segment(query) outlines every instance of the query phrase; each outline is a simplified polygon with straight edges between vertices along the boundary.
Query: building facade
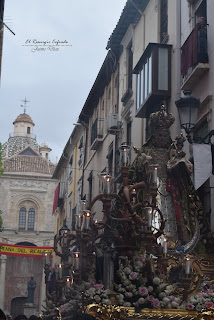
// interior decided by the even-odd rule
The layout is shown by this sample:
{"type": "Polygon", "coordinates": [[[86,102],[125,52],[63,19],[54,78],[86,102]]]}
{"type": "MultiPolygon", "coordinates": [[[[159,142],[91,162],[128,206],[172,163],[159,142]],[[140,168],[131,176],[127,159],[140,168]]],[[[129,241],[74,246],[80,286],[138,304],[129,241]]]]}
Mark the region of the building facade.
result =
{"type": "MultiPolygon", "coordinates": [[[[0,239],[1,245],[19,245],[23,246],[23,250],[29,246],[40,247],[52,247],[54,234],[54,217],[52,216],[53,196],[57,181],[51,178],[56,165],[49,161],[49,153],[51,150],[44,142],[40,147],[33,132],[34,124],[30,116],[24,112],[17,117],[14,122],[14,131],[9,137],[8,141],[2,145],[2,156],[4,172],[0,179],[1,186],[0,191],[1,207],[3,223],[3,229],[0,235],[0,239]]],[[[27,300],[27,283],[33,275],[36,282],[36,286],[34,300],[34,313],[40,313],[45,299],[45,287],[43,265],[42,258],[34,258],[29,255],[22,256],[16,255],[8,255],[0,254],[0,276],[1,282],[0,303],[0,307],[8,313],[14,315],[20,314],[24,312],[24,306],[27,300]]]]}

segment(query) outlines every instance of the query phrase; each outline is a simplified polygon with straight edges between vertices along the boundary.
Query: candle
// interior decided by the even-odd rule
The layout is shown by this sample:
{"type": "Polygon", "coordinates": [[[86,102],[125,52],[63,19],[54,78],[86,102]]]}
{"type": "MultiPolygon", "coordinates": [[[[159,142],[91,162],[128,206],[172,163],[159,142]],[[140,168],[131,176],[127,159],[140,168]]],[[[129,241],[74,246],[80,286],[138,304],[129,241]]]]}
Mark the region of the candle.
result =
{"type": "Polygon", "coordinates": [[[123,165],[126,166],[127,164],[127,150],[125,147],[123,150],[123,155],[124,157],[123,161],[123,165]]]}
{"type": "Polygon", "coordinates": [[[59,271],[58,269],[59,273],[59,279],[62,279],[62,266],[63,265],[59,264],[59,271]]]}
{"type": "Polygon", "coordinates": [[[44,257],[45,255],[45,265],[49,265],[50,261],[49,254],[49,252],[45,252],[44,257]]]}
{"type": "Polygon", "coordinates": [[[136,202],[136,189],[133,189],[132,192],[132,199],[134,205],[136,202]]]}
{"type": "Polygon", "coordinates": [[[157,184],[157,167],[154,167],[152,178],[152,182],[155,184],[157,184]]]}
{"type": "Polygon", "coordinates": [[[168,239],[164,238],[163,245],[163,254],[165,254],[166,256],[167,252],[167,240],[168,239]]]}
{"type": "Polygon", "coordinates": [[[150,207],[148,207],[146,208],[147,212],[147,227],[150,228],[151,228],[152,224],[152,208],[150,207]]]}
{"type": "Polygon", "coordinates": [[[83,214],[82,224],[81,227],[81,231],[84,230],[85,226],[85,215],[83,214]]]}
{"type": "Polygon", "coordinates": [[[69,288],[70,288],[70,280],[68,276],[66,279],[66,287],[69,288]]]}
{"type": "Polygon", "coordinates": [[[186,258],[185,267],[185,274],[188,275],[190,274],[190,267],[191,263],[190,258],[186,258]]]}
{"type": "Polygon", "coordinates": [[[107,177],[106,175],[106,194],[110,194],[110,184],[111,178],[109,174],[107,177]]]}
{"type": "Polygon", "coordinates": [[[90,218],[91,216],[90,211],[87,211],[85,219],[85,229],[88,230],[89,228],[90,218]]]}
{"type": "Polygon", "coordinates": [[[79,268],[79,253],[75,253],[74,260],[74,266],[75,270],[78,270],[79,268]]]}

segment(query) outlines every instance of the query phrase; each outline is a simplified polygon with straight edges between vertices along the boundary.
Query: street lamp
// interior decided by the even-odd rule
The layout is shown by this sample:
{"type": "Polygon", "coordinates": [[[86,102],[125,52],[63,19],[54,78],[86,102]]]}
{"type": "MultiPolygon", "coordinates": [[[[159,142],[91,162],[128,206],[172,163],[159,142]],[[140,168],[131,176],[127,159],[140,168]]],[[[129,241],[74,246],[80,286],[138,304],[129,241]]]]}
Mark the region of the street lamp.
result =
{"type": "Polygon", "coordinates": [[[189,143],[211,143],[211,138],[214,134],[214,130],[211,130],[206,136],[202,137],[202,138],[194,134],[192,138],[190,133],[195,127],[197,119],[198,109],[200,105],[200,100],[192,96],[191,95],[191,91],[183,91],[185,97],[181,97],[179,100],[175,101],[178,110],[181,128],[185,130],[187,139],[189,143]]]}
{"type": "Polygon", "coordinates": [[[190,135],[191,130],[195,127],[196,122],[197,118],[198,108],[200,104],[200,100],[195,98],[196,97],[191,96],[191,91],[184,91],[184,97],[181,97],[179,100],[175,101],[178,110],[181,128],[185,130],[187,137],[188,141],[191,143],[193,142],[190,135]]]}

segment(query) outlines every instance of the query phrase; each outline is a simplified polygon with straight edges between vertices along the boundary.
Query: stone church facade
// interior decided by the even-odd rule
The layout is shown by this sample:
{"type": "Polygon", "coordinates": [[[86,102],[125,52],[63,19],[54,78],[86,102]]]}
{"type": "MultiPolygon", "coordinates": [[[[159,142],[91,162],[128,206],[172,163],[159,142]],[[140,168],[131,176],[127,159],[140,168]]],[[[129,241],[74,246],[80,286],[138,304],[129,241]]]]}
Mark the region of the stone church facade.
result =
{"type": "MultiPolygon", "coordinates": [[[[39,146],[33,133],[34,124],[30,116],[25,113],[19,115],[13,123],[14,127],[14,132],[9,137],[8,141],[2,145],[2,153],[4,172],[0,179],[0,210],[2,211],[3,225],[3,232],[0,233],[0,244],[46,247],[52,247],[54,236],[54,218],[52,214],[54,192],[58,181],[51,178],[56,165],[49,160],[50,149],[44,142],[39,146]]],[[[0,249],[0,306],[6,313],[14,315],[24,313],[24,309],[27,299],[27,283],[33,275],[36,282],[36,288],[34,294],[34,308],[30,311],[39,315],[45,302],[45,285],[43,263],[42,258],[23,256],[3,255],[0,249]]]]}

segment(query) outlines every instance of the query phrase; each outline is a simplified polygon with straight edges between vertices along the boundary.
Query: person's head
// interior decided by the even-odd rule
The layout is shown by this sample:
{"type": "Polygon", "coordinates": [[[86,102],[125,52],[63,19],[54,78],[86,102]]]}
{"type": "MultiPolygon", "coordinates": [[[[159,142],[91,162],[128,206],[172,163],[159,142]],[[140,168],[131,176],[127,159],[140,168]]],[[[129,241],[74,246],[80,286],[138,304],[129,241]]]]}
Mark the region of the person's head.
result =
{"type": "Polygon", "coordinates": [[[0,320],[6,320],[6,316],[2,310],[0,308],[0,320]]]}
{"type": "Polygon", "coordinates": [[[19,315],[15,317],[14,320],[28,320],[27,316],[23,315],[19,315]]]}
{"type": "Polygon", "coordinates": [[[39,316],[38,318],[36,315],[32,315],[28,318],[31,320],[39,320],[39,316]]]}

